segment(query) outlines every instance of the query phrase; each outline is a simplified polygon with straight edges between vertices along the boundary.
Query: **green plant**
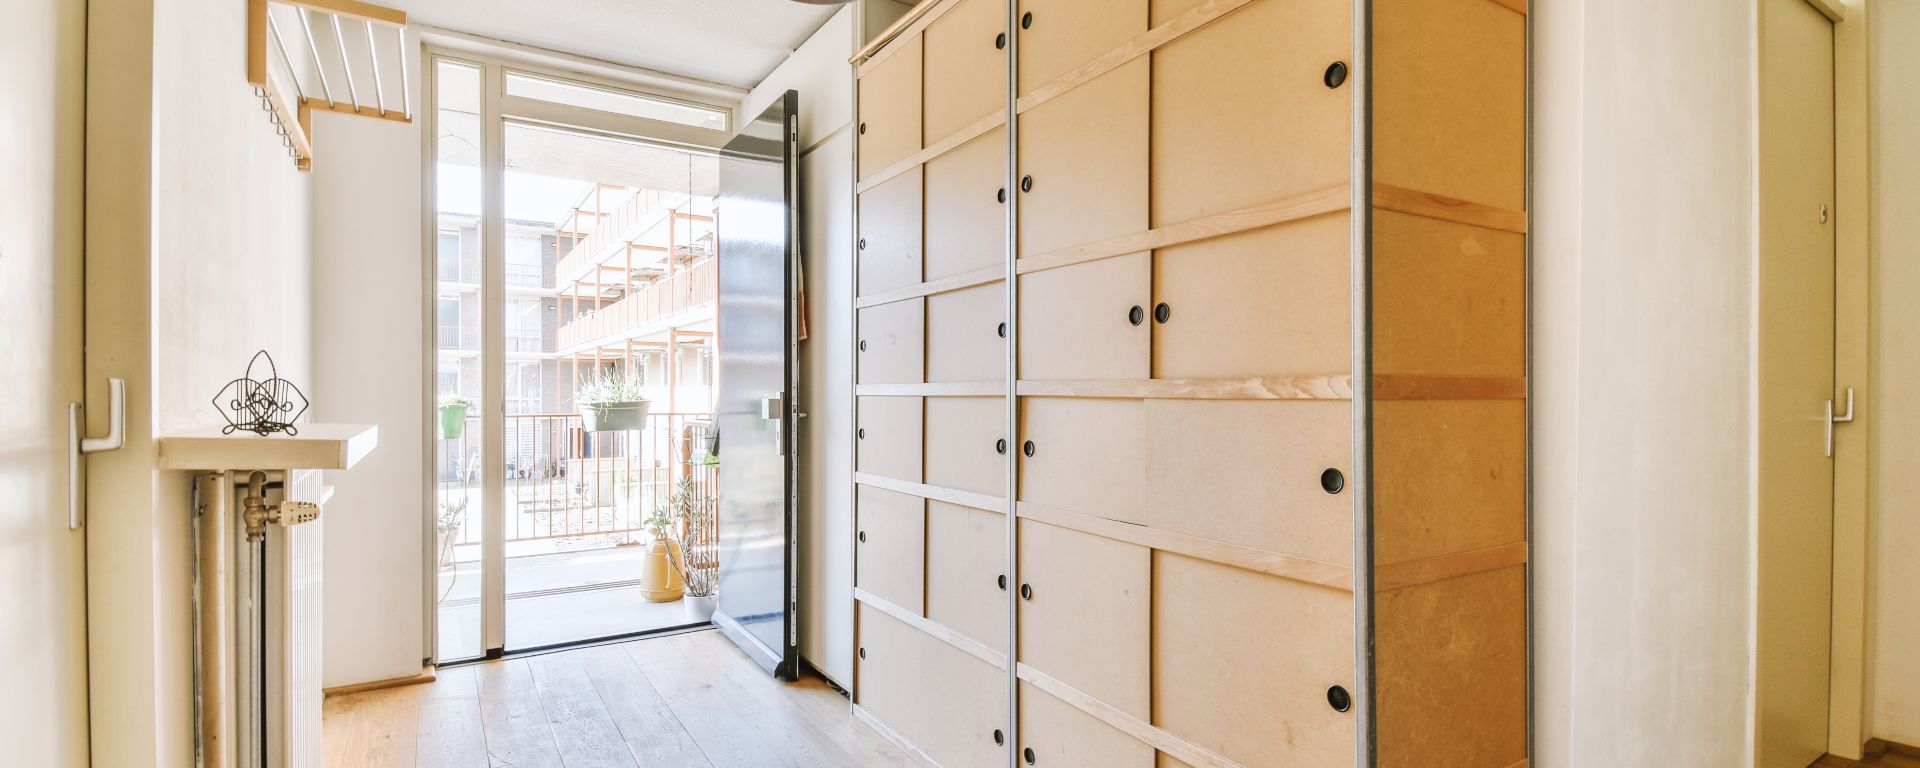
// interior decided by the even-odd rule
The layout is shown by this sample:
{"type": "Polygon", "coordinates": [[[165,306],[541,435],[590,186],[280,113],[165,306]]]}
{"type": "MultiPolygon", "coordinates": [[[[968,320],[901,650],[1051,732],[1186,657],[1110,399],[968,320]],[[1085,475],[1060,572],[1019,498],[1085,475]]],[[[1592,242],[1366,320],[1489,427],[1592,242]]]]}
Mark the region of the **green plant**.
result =
{"type": "Polygon", "coordinates": [[[457,406],[464,406],[470,409],[476,404],[474,400],[458,393],[442,393],[437,400],[440,407],[457,406]]]}
{"type": "Polygon", "coordinates": [[[607,371],[588,381],[577,389],[576,401],[583,404],[632,403],[649,401],[644,392],[644,382],[640,376],[616,371],[607,371]]]}
{"type": "Polygon", "coordinates": [[[681,479],[664,506],[664,511],[654,513],[682,521],[679,557],[673,557],[673,550],[669,550],[673,565],[680,573],[688,595],[696,597],[710,597],[717,591],[718,581],[717,563],[711,542],[704,539],[709,528],[707,522],[713,514],[711,500],[689,475],[681,479]]]}
{"type": "Polygon", "coordinates": [[[440,511],[436,519],[436,526],[439,533],[450,534],[457,530],[463,522],[468,503],[467,495],[463,493],[457,498],[441,502],[440,511]]]}

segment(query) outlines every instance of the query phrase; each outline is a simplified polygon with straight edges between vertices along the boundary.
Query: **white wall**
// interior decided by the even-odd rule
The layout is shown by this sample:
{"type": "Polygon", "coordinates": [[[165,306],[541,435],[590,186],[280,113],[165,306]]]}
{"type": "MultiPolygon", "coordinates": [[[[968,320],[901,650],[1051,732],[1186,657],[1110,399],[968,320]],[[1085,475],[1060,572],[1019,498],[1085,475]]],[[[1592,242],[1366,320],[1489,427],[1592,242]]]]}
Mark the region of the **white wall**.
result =
{"type": "Polygon", "coordinates": [[[852,72],[847,60],[854,50],[855,8],[847,7],[837,13],[746,97],[739,117],[744,124],[789,88],[799,93],[802,255],[805,265],[808,338],[801,348],[801,409],[810,415],[802,422],[806,444],[800,455],[801,489],[801,655],[842,686],[852,682],[853,607],[852,602],[852,299],[852,72]]]}
{"type": "MultiPolygon", "coordinates": [[[[421,191],[421,126],[351,116],[314,114],[312,321],[314,419],[326,422],[378,424],[381,445],[352,470],[326,477],[335,490],[325,530],[326,571],[323,680],[330,687],[417,674],[426,655],[423,579],[425,463],[423,384],[424,328],[421,191]]],[[[419,94],[417,58],[407,69],[417,79],[408,92],[419,94]]]]}
{"type": "Polygon", "coordinates": [[[1869,52],[1872,135],[1871,387],[1872,396],[1861,408],[1870,426],[1870,596],[1869,601],[1870,735],[1907,745],[1920,745],[1920,558],[1920,477],[1912,457],[1920,454],[1920,302],[1920,222],[1913,213],[1920,208],[1920,148],[1913,139],[1920,134],[1920,52],[1912,44],[1920,38],[1920,6],[1910,2],[1876,2],[1871,7],[1869,52]]]}
{"type": "Polygon", "coordinates": [[[1753,2],[1672,3],[1655,0],[1571,0],[1535,4],[1536,188],[1534,201],[1535,653],[1536,764],[1543,768],[1747,764],[1749,751],[1753,405],[1753,2]]]}
{"type": "Polygon", "coordinates": [[[299,383],[310,382],[308,314],[308,178],[297,171],[245,80],[245,5],[219,0],[97,0],[89,5],[87,356],[89,386],[113,376],[129,382],[128,447],[90,462],[88,551],[89,677],[93,758],[95,765],[185,766],[193,763],[189,475],[155,470],[153,436],[224,425],[211,398],[262,347],[275,353],[281,375],[299,383]]]}

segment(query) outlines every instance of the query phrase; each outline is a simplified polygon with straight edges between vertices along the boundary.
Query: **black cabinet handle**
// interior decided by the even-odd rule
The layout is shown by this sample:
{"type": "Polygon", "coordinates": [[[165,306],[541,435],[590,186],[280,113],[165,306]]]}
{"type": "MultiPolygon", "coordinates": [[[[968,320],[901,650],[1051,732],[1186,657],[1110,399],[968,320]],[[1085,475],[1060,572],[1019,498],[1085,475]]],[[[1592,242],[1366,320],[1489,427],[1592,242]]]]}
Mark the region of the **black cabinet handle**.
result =
{"type": "Polygon", "coordinates": [[[996,452],[1001,455],[1005,455],[1007,448],[1007,441],[1004,439],[999,439],[996,444],[996,452]]]}
{"type": "Polygon", "coordinates": [[[1320,484],[1324,491],[1329,494],[1338,494],[1343,490],[1345,482],[1343,473],[1339,470],[1334,468],[1328,468],[1321,473],[1320,484]]]}
{"type": "Polygon", "coordinates": [[[858,347],[860,351],[866,351],[867,347],[867,342],[863,338],[859,343],[858,347]]]}
{"type": "Polygon", "coordinates": [[[1352,702],[1350,693],[1343,686],[1335,684],[1327,689],[1327,700],[1331,708],[1338,712],[1344,713],[1350,710],[1352,702]]]}
{"type": "Polygon", "coordinates": [[[1022,600],[1031,600],[1032,598],[1033,591],[1030,584],[1022,583],[1019,589],[1019,593],[1022,600]]]}
{"type": "Polygon", "coordinates": [[[1031,747],[1023,749],[1023,757],[1026,764],[1030,766],[1035,765],[1036,759],[1034,751],[1031,747]]]}
{"type": "Polygon", "coordinates": [[[1007,325],[1004,321],[999,323],[997,331],[998,337],[1003,339],[1007,337],[1007,325]]]}
{"type": "Polygon", "coordinates": [[[994,729],[992,733],[993,740],[996,745],[1004,745],[1005,740],[1003,731],[999,729],[994,729]]]}
{"type": "Polygon", "coordinates": [[[1031,27],[1033,20],[1033,16],[1032,12],[1025,12],[1021,19],[1021,29],[1028,29],[1031,27]]]}
{"type": "Polygon", "coordinates": [[[1323,76],[1323,82],[1328,89],[1336,89],[1344,83],[1348,74],[1348,67],[1344,61],[1335,61],[1327,67],[1323,76]]]}
{"type": "Polygon", "coordinates": [[[858,654],[861,659],[865,659],[867,656],[866,648],[862,647],[858,649],[858,654]]]}
{"type": "Polygon", "coordinates": [[[1000,187],[997,193],[997,202],[1004,204],[1006,201],[1006,188],[1000,187]]]}
{"type": "Polygon", "coordinates": [[[1023,452],[1026,457],[1033,457],[1035,453],[1035,442],[1028,440],[1023,443],[1023,452]]]}
{"type": "Polygon", "coordinates": [[[1005,574],[1002,574],[997,577],[997,585],[1000,591],[1005,591],[1007,587],[1007,578],[1005,574]]]}
{"type": "Polygon", "coordinates": [[[865,431],[864,428],[858,428],[856,432],[857,439],[864,439],[865,435],[865,431]]]}
{"type": "Polygon", "coordinates": [[[862,135],[866,134],[867,128],[867,123],[861,122],[858,127],[858,133],[862,135]]]}
{"type": "Polygon", "coordinates": [[[1170,318],[1170,307],[1166,302],[1157,303],[1153,311],[1153,315],[1156,322],[1160,324],[1164,324],[1168,322],[1170,318]]]}
{"type": "Polygon", "coordinates": [[[1022,192],[1030,192],[1033,186],[1033,181],[1032,176],[1028,175],[1023,177],[1020,183],[1020,188],[1022,192]]]}
{"type": "Polygon", "coordinates": [[[996,35],[995,44],[996,49],[1005,49],[1007,42],[1007,34],[1003,32],[996,35]]]}
{"type": "Polygon", "coordinates": [[[1139,305],[1133,305],[1128,312],[1128,320],[1131,326],[1139,326],[1144,322],[1145,316],[1144,309],[1139,305]]]}
{"type": "Polygon", "coordinates": [[[867,537],[865,531],[860,531],[857,535],[857,539],[860,543],[864,543],[867,541],[867,537]]]}
{"type": "Polygon", "coordinates": [[[867,247],[867,242],[865,238],[860,238],[858,241],[858,249],[863,250],[867,247]]]}

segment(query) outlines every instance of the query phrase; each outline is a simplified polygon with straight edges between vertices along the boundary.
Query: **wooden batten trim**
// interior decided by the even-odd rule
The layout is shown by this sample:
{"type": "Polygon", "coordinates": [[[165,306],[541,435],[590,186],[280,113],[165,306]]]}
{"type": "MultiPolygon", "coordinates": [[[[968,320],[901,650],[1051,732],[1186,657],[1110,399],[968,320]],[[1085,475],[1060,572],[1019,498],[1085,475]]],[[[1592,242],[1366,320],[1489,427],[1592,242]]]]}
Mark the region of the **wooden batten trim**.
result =
{"type": "Polygon", "coordinates": [[[406,12],[354,0],[272,0],[272,2],[339,16],[345,19],[377,23],[396,28],[404,28],[408,22],[406,12]]]}
{"type": "Polygon", "coordinates": [[[856,600],[951,646],[985,662],[1003,671],[1007,669],[1007,659],[1005,654],[940,623],[903,608],[859,587],[854,587],[854,596],[856,600]]]}
{"type": "Polygon", "coordinates": [[[1005,110],[1001,109],[957,130],[945,137],[876,172],[860,182],[856,188],[856,193],[864,193],[916,167],[933,160],[1005,124],[1005,110]]]}
{"type": "Polygon", "coordinates": [[[1527,233],[1528,223],[1526,212],[1487,205],[1375,181],[1373,185],[1372,203],[1377,208],[1417,216],[1509,232],[1523,235],[1527,233]]]}
{"type": "Polygon", "coordinates": [[[878,35],[849,59],[849,63],[856,66],[856,76],[863,76],[874,66],[897,50],[898,46],[889,46],[893,41],[909,39],[917,35],[934,21],[958,4],[958,0],[930,0],[920,2],[878,35]]]}
{"type": "Polygon", "coordinates": [[[351,103],[338,101],[329,106],[324,100],[318,100],[308,97],[302,99],[302,106],[313,111],[338,113],[385,120],[403,124],[411,124],[413,120],[400,109],[387,109],[383,115],[377,106],[354,107],[351,103]]]}
{"type": "Polygon", "coordinates": [[[892,478],[865,472],[854,472],[854,479],[857,484],[954,504],[996,513],[1005,514],[1006,502],[1002,497],[892,478]]]}
{"type": "Polygon", "coordinates": [[[1016,667],[1016,675],[1021,680],[1123,733],[1194,768],[1243,768],[1238,763],[1158,727],[1021,662],[1016,667]]]}
{"type": "Polygon", "coordinates": [[[1001,265],[988,267],[856,298],[855,307],[859,309],[990,284],[1005,279],[1005,268],[1001,265]]]}
{"type": "Polygon", "coordinates": [[[1349,185],[1343,184],[1284,198],[1267,203],[1139,232],[1021,258],[1018,263],[1018,274],[1024,274],[1058,268],[1238,233],[1346,210],[1350,206],[1349,185]]]}
{"type": "MultiPolygon", "coordinates": [[[[1528,5],[1529,0],[1490,0],[1490,2],[1522,15],[1527,15],[1529,10],[1528,5]]],[[[1520,764],[1524,766],[1524,761],[1520,764]]]]}
{"type": "Polygon", "coordinates": [[[1351,400],[1353,392],[1351,375],[1337,374],[1223,379],[1063,380],[1022,380],[1017,383],[1017,392],[1021,396],[1141,399],[1274,400],[1351,400]]]}
{"type": "Polygon", "coordinates": [[[1016,101],[1017,113],[1023,113],[1152,51],[1182,37],[1231,12],[1251,3],[1254,0],[1204,0],[1200,5],[1161,25],[1153,28],[1036,88],[1016,101]]]}
{"type": "Polygon", "coordinates": [[[1524,541],[1408,561],[1377,565],[1374,571],[1374,588],[1376,592],[1385,592],[1427,584],[1444,580],[1524,565],[1528,559],[1528,547],[1524,541]]]}
{"type": "Polygon", "coordinates": [[[1373,378],[1373,395],[1375,400],[1491,400],[1524,399],[1528,398],[1528,380],[1523,377],[1482,377],[1376,374],[1373,378]]]}
{"type": "Polygon", "coordinates": [[[855,718],[870,727],[886,741],[900,750],[922,768],[943,768],[940,764],[925,753],[859,704],[854,702],[851,708],[855,718]]]}
{"type": "Polygon", "coordinates": [[[856,386],[856,396],[909,396],[932,397],[981,397],[1004,396],[1006,391],[1004,381],[986,381],[982,382],[954,382],[887,384],[864,384],[856,386]]]}
{"type": "Polygon", "coordinates": [[[1063,528],[1153,549],[1165,551],[1292,580],[1344,591],[1352,590],[1352,569],[1347,566],[1184,534],[1176,533],[1021,501],[1017,506],[1019,517],[1063,528]]]}
{"type": "Polygon", "coordinates": [[[327,688],[323,690],[323,697],[332,697],[419,684],[433,683],[437,678],[436,668],[426,665],[421,672],[412,675],[327,688]]]}

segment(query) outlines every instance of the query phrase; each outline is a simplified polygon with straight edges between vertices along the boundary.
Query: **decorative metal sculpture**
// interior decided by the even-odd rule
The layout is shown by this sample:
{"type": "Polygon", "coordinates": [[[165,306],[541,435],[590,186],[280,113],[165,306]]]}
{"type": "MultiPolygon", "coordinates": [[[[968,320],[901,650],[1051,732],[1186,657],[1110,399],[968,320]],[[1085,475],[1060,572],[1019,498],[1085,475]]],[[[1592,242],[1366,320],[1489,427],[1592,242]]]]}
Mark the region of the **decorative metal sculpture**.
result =
{"type": "Polygon", "coordinates": [[[263,350],[253,356],[243,376],[228,383],[212,400],[229,424],[222,429],[222,434],[230,434],[240,430],[250,431],[262,436],[283,432],[292,437],[299,433],[294,423],[308,409],[309,401],[296,386],[278,376],[277,367],[269,354],[263,350]],[[268,378],[255,378],[255,366],[264,359],[268,378]]]}

